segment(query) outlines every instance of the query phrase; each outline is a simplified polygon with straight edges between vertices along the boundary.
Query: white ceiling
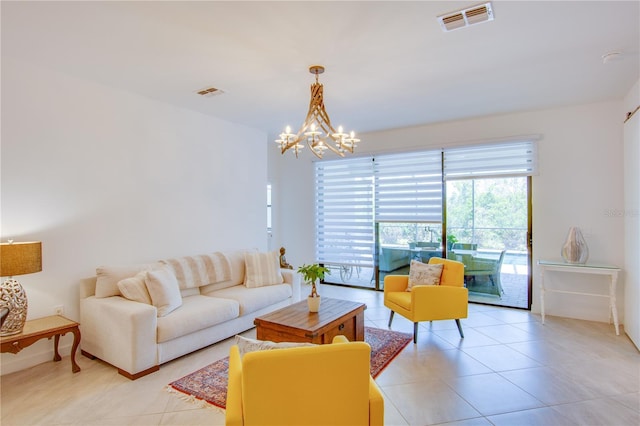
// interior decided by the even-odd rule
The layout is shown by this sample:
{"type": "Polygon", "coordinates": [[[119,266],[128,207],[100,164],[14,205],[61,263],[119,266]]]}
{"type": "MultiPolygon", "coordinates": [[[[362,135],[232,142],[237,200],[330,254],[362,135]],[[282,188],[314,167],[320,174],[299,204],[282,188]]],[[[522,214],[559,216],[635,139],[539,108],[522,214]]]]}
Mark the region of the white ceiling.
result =
{"type": "Polygon", "coordinates": [[[444,34],[436,16],[480,3],[473,1],[465,2],[444,1],[274,2],[212,2],[5,2],[1,3],[2,57],[11,57],[63,72],[266,131],[272,137],[288,124],[296,129],[304,119],[309,101],[309,87],[315,78],[308,72],[309,65],[320,64],[327,68],[319,81],[325,85],[325,105],[334,125],[363,132],[495,114],[622,98],[640,76],[640,1],[492,1],[495,20],[444,34]],[[204,99],[194,92],[211,85],[225,90],[225,94],[204,99]],[[614,51],[623,53],[617,59],[604,64],[601,55],[614,51]]]}

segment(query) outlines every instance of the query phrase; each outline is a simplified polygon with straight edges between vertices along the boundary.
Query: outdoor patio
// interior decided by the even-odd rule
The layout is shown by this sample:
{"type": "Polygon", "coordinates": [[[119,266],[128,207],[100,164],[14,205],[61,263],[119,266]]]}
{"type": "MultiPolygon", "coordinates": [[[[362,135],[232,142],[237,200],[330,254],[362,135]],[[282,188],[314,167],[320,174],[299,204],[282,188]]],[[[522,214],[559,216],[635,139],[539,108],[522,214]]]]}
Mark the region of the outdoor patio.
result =
{"type": "MultiPolygon", "coordinates": [[[[492,284],[486,280],[481,280],[475,288],[479,291],[469,291],[469,301],[472,302],[528,309],[528,270],[526,253],[507,252],[502,265],[500,279],[503,291],[501,296],[481,291],[492,284]]],[[[331,274],[325,277],[325,283],[330,284],[354,286],[375,289],[375,280],[372,268],[360,267],[340,267],[336,265],[329,265],[331,274]]],[[[384,275],[407,275],[410,267],[406,266],[393,271],[380,273],[380,288],[383,288],[384,275]]]]}

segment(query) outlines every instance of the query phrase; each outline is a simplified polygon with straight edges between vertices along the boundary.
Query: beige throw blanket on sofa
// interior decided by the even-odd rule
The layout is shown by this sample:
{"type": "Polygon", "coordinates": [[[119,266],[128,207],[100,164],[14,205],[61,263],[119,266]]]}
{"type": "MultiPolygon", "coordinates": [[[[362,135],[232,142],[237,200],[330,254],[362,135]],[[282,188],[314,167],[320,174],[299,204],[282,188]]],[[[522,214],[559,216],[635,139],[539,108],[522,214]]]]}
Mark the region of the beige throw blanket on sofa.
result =
{"type": "Polygon", "coordinates": [[[216,283],[231,279],[230,265],[227,258],[223,253],[215,252],[216,253],[161,260],[160,263],[167,265],[173,270],[181,289],[197,288],[204,285],[216,283]]]}

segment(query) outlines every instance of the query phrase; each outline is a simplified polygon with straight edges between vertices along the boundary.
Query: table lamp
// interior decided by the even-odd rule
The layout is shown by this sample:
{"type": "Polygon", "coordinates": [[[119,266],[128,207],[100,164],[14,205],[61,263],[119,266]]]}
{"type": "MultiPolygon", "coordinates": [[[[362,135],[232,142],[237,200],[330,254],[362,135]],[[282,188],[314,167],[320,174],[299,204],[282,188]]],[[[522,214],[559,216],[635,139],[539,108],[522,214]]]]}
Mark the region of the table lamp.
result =
{"type": "Polygon", "coordinates": [[[12,276],[34,273],[42,270],[42,257],[41,242],[24,242],[18,243],[9,239],[9,243],[0,243],[0,277],[9,277],[0,286],[0,311],[1,317],[0,336],[5,336],[22,333],[27,316],[27,297],[22,285],[12,276]]]}

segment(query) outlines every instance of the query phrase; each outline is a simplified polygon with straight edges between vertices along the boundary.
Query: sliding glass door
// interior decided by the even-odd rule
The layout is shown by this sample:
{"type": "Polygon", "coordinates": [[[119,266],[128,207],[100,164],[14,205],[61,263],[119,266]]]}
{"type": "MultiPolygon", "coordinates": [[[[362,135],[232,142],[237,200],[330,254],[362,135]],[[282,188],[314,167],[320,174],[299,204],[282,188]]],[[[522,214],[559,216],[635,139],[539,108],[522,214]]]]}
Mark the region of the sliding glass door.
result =
{"type": "Polygon", "coordinates": [[[451,245],[447,253],[447,257],[463,262],[465,266],[465,284],[469,291],[469,301],[529,309],[531,304],[530,296],[531,292],[529,236],[530,235],[529,186],[530,178],[526,177],[505,178],[468,179],[448,181],[446,185],[446,232],[451,245]]]}
{"type": "Polygon", "coordinates": [[[385,275],[392,273],[406,273],[412,259],[426,261],[436,255],[458,259],[466,264],[468,274],[466,283],[478,301],[530,308],[529,204],[528,199],[528,181],[537,169],[536,144],[532,137],[508,142],[405,153],[391,154],[317,162],[315,166],[316,192],[316,261],[328,267],[332,273],[325,277],[325,282],[382,289],[385,275]],[[524,280],[524,284],[507,291],[506,282],[524,280]],[[509,298],[517,292],[524,294],[512,303],[509,298]]]}

